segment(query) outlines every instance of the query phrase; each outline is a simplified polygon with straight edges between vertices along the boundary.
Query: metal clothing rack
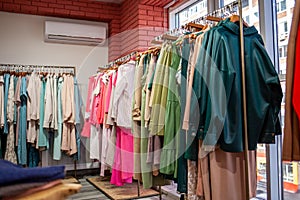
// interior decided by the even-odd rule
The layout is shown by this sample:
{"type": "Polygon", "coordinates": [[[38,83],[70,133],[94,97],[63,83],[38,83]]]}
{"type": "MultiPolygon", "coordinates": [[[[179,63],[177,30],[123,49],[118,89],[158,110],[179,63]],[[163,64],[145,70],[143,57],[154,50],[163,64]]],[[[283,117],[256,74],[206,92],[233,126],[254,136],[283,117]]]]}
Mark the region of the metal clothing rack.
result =
{"type": "Polygon", "coordinates": [[[24,72],[31,73],[35,71],[36,72],[56,73],[70,73],[74,75],[76,74],[76,68],[72,66],[53,66],[35,65],[31,65],[13,64],[0,64],[0,71],[5,72],[5,71],[24,72]]]}
{"type": "MultiPolygon", "coordinates": [[[[0,72],[10,72],[23,73],[21,72],[30,73],[34,72],[41,73],[67,73],[71,74],[75,76],[76,74],[76,67],[70,66],[59,66],[33,65],[13,64],[0,64],[0,72]]],[[[74,175],[77,180],[77,163],[75,159],[74,164],[74,175]]]]}

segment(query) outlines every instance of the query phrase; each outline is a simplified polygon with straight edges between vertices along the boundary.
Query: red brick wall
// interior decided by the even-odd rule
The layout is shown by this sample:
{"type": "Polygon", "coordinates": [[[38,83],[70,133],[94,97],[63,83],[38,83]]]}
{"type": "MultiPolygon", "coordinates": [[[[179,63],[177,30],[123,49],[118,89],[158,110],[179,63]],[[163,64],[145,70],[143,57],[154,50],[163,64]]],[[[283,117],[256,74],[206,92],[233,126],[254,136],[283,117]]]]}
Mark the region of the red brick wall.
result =
{"type": "MultiPolygon", "coordinates": [[[[133,50],[146,48],[151,45],[151,40],[156,36],[162,33],[168,25],[168,14],[167,10],[163,9],[161,1],[153,0],[125,0],[120,4],[86,0],[0,0],[0,11],[28,14],[47,16],[97,21],[105,22],[109,23],[109,60],[113,60],[123,54],[129,53],[133,50]]],[[[171,1],[169,0],[164,2],[164,5],[171,1]]]]}

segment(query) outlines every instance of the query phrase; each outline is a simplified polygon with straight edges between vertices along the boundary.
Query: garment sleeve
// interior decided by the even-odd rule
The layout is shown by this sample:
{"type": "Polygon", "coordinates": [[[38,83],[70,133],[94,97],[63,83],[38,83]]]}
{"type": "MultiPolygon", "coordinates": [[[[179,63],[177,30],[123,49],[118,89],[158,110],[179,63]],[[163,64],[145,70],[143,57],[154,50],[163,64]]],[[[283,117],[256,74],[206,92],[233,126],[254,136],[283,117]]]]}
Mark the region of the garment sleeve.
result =
{"type": "Polygon", "coordinates": [[[133,112],[132,111],[133,119],[133,120],[138,121],[142,120],[141,119],[141,105],[142,87],[142,81],[141,79],[143,75],[143,68],[145,55],[143,55],[139,62],[138,66],[137,67],[137,71],[136,69],[135,74],[134,95],[133,112]]]}
{"type": "Polygon", "coordinates": [[[117,79],[115,90],[113,102],[113,104],[111,116],[112,118],[116,119],[117,115],[117,112],[122,112],[118,110],[118,108],[119,100],[123,92],[127,85],[127,82],[125,77],[123,77],[123,75],[119,72],[117,79]]]}
{"type": "Polygon", "coordinates": [[[213,31],[206,32],[203,37],[203,41],[200,47],[197,59],[195,64],[195,68],[193,80],[191,97],[190,101],[190,110],[193,112],[189,112],[189,133],[193,135],[197,133],[199,139],[203,139],[204,121],[205,112],[206,108],[205,106],[201,106],[202,104],[205,105],[206,100],[207,90],[206,84],[203,79],[203,70],[205,66],[205,59],[210,59],[211,57],[209,53],[211,47],[209,41],[210,33],[213,31]],[[200,106],[203,109],[201,110],[200,111],[200,106]],[[206,95],[202,97],[201,96],[201,95],[206,95]]]}
{"type": "Polygon", "coordinates": [[[51,79],[48,75],[46,86],[44,102],[45,102],[45,110],[43,126],[45,128],[50,128],[50,124],[52,120],[53,115],[52,113],[53,109],[52,94],[52,77],[51,79]]]}

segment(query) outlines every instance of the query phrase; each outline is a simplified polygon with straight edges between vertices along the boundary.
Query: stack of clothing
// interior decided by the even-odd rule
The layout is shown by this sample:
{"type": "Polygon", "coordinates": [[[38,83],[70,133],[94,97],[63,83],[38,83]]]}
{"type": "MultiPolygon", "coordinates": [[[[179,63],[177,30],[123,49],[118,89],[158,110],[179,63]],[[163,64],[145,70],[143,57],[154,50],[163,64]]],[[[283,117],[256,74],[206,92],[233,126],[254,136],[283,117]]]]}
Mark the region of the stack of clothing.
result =
{"type": "Polygon", "coordinates": [[[16,199],[44,190],[51,188],[57,185],[62,183],[62,179],[64,179],[65,175],[65,167],[63,166],[41,167],[31,168],[23,168],[8,161],[0,160],[0,199],[16,199]]]}

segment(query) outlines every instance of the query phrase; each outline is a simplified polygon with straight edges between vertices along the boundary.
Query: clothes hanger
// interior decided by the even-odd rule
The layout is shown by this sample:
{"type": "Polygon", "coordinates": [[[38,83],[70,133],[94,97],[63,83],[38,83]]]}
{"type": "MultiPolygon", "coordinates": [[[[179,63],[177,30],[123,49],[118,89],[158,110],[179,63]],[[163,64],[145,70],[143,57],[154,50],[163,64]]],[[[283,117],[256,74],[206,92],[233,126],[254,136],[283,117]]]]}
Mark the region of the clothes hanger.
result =
{"type": "MultiPolygon", "coordinates": [[[[240,18],[240,16],[235,14],[233,14],[233,15],[229,17],[230,21],[234,23],[239,22],[240,18]]],[[[243,19],[243,24],[245,27],[249,27],[249,26],[243,19]]]]}

